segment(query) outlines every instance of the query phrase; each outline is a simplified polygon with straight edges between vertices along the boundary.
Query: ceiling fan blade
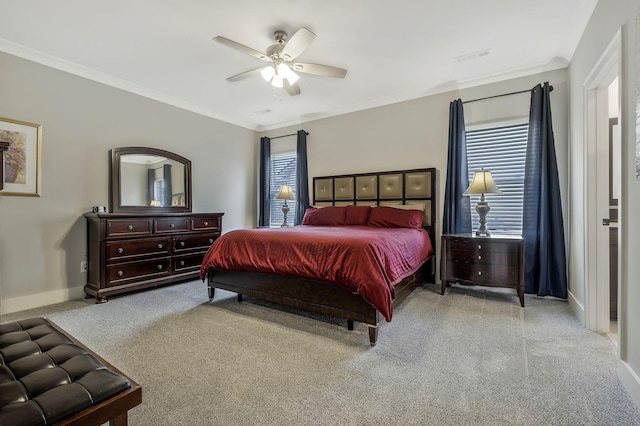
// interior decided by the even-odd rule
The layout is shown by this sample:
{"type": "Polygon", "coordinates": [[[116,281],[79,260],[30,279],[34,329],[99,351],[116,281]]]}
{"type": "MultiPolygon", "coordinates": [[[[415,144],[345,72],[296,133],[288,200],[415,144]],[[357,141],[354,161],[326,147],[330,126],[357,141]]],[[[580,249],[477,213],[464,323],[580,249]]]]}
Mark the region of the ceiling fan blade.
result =
{"type": "Polygon", "coordinates": [[[318,64],[304,63],[293,63],[292,67],[294,71],[299,72],[316,75],[330,77],[339,78],[343,78],[347,75],[347,70],[331,66],[318,64]]]}
{"type": "Polygon", "coordinates": [[[233,82],[239,81],[249,77],[251,77],[255,75],[260,75],[260,71],[265,67],[260,67],[262,68],[258,68],[247,71],[228,77],[226,80],[233,82]]]}
{"type": "Polygon", "coordinates": [[[301,54],[310,44],[314,40],[316,36],[314,33],[303,27],[302,27],[287,41],[280,55],[285,61],[291,61],[301,54]]]}
{"type": "Polygon", "coordinates": [[[256,50],[241,44],[233,41],[221,36],[215,36],[213,40],[239,51],[267,62],[273,62],[273,60],[265,54],[256,50]]]}
{"type": "Polygon", "coordinates": [[[283,80],[283,84],[285,88],[290,96],[295,96],[300,94],[301,93],[300,88],[298,84],[291,85],[287,79],[286,78],[283,80]]]}

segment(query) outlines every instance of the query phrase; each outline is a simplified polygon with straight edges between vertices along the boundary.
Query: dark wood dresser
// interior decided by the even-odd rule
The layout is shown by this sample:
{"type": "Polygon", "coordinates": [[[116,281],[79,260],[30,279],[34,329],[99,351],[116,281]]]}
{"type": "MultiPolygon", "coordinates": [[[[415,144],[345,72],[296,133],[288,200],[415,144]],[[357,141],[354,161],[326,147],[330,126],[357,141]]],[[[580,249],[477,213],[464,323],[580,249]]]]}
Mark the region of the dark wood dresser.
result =
{"type": "Polygon", "coordinates": [[[521,306],[524,307],[524,241],[521,236],[501,235],[483,237],[467,234],[463,235],[442,235],[441,277],[442,283],[441,294],[444,294],[446,285],[451,282],[457,282],[464,285],[479,285],[483,286],[513,288],[517,290],[521,306]]]}
{"type": "Polygon", "coordinates": [[[95,297],[97,303],[105,302],[108,296],[126,292],[199,278],[200,265],[209,246],[221,235],[223,213],[189,213],[132,214],[128,213],[85,213],[88,224],[88,281],[84,289],[88,296],[95,297]]]}

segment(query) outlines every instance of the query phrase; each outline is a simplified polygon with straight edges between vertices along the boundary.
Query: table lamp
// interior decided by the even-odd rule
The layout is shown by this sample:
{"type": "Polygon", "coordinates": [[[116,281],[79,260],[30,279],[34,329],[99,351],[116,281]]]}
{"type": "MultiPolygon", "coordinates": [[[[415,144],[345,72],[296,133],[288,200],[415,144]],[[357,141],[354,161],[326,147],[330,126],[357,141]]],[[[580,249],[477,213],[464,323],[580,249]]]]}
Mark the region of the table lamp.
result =
{"type": "Polygon", "coordinates": [[[480,227],[476,232],[476,236],[489,236],[490,234],[486,227],[486,217],[490,209],[488,202],[485,201],[485,194],[500,194],[502,193],[497,186],[494,181],[490,171],[482,169],[475,172],[471,183],[463,195],[475,195],[480,194],[480,200],[476,206],[476,210],[479,216],[480,227]]]}
{"type": "Polygon", "coordinates": [[[275,199],[280,199],[284,200],[284,205],[283,203],[282,209],[284,220],[281,227],[285,227],[289,226],[287,222],[287,216],[289,211],[289,207],[286,200],[294,200],[294,195],[291,186],[286,184],[282,184],[277,195],[276,195],[275,199]]]}

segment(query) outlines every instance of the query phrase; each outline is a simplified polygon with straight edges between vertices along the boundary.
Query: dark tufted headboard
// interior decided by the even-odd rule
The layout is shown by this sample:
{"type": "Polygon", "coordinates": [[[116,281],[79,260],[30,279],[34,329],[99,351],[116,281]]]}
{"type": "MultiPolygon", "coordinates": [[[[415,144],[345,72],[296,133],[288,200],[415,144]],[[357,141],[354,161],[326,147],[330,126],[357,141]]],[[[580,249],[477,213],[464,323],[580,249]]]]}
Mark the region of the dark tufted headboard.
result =
{"type": "Polygon", "coordinates": [[[407,204],[424,204],[425,212],[423,226],[430,236],[435,255],[436,239],[435,219],[436,215],[436,168],[430,168],[398,171],[390,171],[317,177],[313,177],[313,205],[323,206],[368,205],[373,206],[407,204]]]}

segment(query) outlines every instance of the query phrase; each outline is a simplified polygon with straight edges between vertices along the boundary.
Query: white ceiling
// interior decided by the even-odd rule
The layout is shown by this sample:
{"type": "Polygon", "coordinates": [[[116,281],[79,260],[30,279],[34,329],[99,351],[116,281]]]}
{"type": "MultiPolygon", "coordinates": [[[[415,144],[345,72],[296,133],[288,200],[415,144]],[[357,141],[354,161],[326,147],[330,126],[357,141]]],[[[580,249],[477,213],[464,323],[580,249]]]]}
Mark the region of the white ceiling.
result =
{"type": "Polygon", "coordinates": [[[0,50],[192,111],[255,130],[264,130],[515,77],[566,67],[598,0],[393,0],[109,0],[0,0],[0,50]],[[260,51],[273,44],[273,30],[285,30],[291,36],[299,27],[306,27],[318,36],[297,59],[302,62],[325,64],[347,69],[346,79],[338,79],[302,74],[299,83],[302,93],[292,98],[282,89],[274,89],[258,75],[238,82],[227,82],[226,77],[261,66],[265,63],[211,40],[216,36],[222,36],[260,51]],[[464,59],[486,49],[490,54],[472,59],[464,59]]]}

